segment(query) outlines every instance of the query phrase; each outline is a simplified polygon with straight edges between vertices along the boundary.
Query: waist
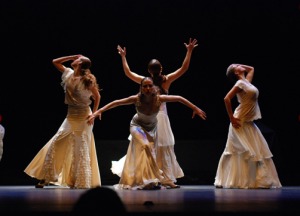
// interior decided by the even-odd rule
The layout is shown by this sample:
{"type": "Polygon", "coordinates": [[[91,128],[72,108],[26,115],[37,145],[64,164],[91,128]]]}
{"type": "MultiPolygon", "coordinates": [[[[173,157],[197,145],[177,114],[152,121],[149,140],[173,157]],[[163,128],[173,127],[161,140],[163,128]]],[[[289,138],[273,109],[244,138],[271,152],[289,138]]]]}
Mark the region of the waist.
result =
{"type": "Polygon", "coordinates": [[[69,105],[68,106],[67,118],[71,118],[80,119],[82,120],[87,118],[88,115],[92,113],[91,110],[92,109],[88,106],[82,106],[84,107],[69,105]]]}

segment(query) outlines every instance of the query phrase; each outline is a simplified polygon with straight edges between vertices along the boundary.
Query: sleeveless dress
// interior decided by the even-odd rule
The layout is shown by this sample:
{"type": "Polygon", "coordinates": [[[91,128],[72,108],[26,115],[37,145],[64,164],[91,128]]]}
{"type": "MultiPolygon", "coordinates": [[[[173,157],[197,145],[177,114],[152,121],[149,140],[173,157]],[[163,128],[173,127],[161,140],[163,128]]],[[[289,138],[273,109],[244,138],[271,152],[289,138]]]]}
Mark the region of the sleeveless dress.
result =
{"type": "Polygon", "coordinates": [[[65,102],[68,106],[67,116],[56,133],[37,154],[29,164],[24,171],[28,175],[34,178],[41,180],[43,179],[52,184],[74,188],[88,188],[100,186],[101,182],[99,169],[93,132],[93,125],[88,125],[86,118],[91,112],[90,106],[91,102],[90,98],[92,94],[90,91],[83,88],[83,84],[79,81],[75,82],[73,78],[74,71],[70,68],[67,68],[62,75],[62,82],[65,92],[65,102]]]}
{"type": "Polygon", "coordinates": [[[273,156],[263,135],[257,126],[253,121],[261,118],[261,114],[258,102],[259,91],[256,87],[246,80],[238,80],[235,85],[243,90],[237,94],[237,97],[239,104],[234,112],[234,117],[240,119],[241,127],[238,129],[234,128],[230,122],[226,145],[218,164],[214,185],[217,187],[228,188],[241,188],[245,189],[256,188],[278,188],[282,187],[272,158],[273,156]]]}
{"type": "Polygon", "coordinates": [[[143,189],[151,184],[158,185],[159,183],[163,184],[171,181],[164,174],[159,168],[156,162],[157,129],[157,113],[153,113],[152,115],[146,115],[140,112],[136,108],[137,112],[133,117],[130,123],[130,127],[131,141],[130,141],[126,156],[123,157],[124,165],[118,174],[120,175],[120,179],[119,184],[113,186],[117,189],[143,189]]]}
{"type": "MultiPolygon", "coordinates": [[[[177,182],[177,178],[180,178],[184,176],[184,174],[177,160],[174,150],[175,141],[174,140],[174,136],[171,127],[167,111],[166,102],[162,102],[159,111],[156,116],[157,120],[156,133],[156,141],[155,145],[156,151],[156,162],[158,166],[163,172],[166,177],[173,182],[177,182]]],[[[112,161],[111,170],[113,174],[120,176],[123,170],[124,164],[126,157],[126,155],[117,161],[112,161]]],[[[131,140],[132,138],[131,133],[128,138],[130,141],[129,145],[131,145],[131,140]]]]}

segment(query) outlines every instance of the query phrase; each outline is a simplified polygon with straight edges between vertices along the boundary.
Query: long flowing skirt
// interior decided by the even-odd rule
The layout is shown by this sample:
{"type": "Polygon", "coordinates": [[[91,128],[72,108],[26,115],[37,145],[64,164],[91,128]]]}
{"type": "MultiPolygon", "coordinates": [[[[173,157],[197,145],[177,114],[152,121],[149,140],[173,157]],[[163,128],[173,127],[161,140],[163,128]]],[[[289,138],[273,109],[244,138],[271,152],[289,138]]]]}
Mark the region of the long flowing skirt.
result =
{"type": "MultiPolygon", "coordinates": [[[[167,114],[166,105],[165,103],[162,103],[162,107],[157,116],[157,128],[156,147],[155,145],[156,151],[156,161],[158,166],[163,172],[166,177],[174,182],[177,182],[177,178],[180,178],[184,176],[184,173],[177,160],[174,149],[175,142],[169,119],[167,114]]],[[[126,155],[117,161],[112,161],[111,171],[114,174],[121,176],[123,169],[126,157],[126,155]]],[[[130,134],[129,139],[131,143],[132,136],[130,134]]],[[[132,146],[132,143],[128,144],[132,146]]]]}
{"type": "Polygon", "coordinates": [[[155,158],[156,153],[155,147],[156,137],[155,130],[150,132],[145,130],[138,126],[131,126],[130,129],[132,136],[127,152],[126,156],[122,158],[124,165],[120,174],[120,179],[119,184],[113,186],[117,189],[133,189],[131,190],[140,189],[144,189],[150,185],[158,185],[159,183],[163,184],[169,182],[170,180],[166,178],[162,171],[158,168],[155,158]]]}
{"type": "Polygon", "coordinates": [[[242,188],[246,189],[255,188],[278,188],[282,187],[272,158],[273,156],[263,135],[254,122],[246,122],[238,129],[234,128],[230,123],[226,147],[220,158],[217,170],[214,184],[216,187],[229,188],[242,188]]]}
{"type": "Polygon", "coordinates": [[[43,179],[53,184],[75,188],[89,188],[99,186],[101,185],[100,172],[99,170],[94,137],[92,130],[93,126],[86,123],[86,118],[91,111],[89,107],[81,109],[75,108],[68,107],[68,115],[56,133],[37,154],[25,169],[24,172],[34,178],[41,180],[43,179]]]}
{"type": "Polygon", "coordinates": [[[162,110],[158,113],[157,117],[158,121],[157,126],[157,154],[156,158],[159,168],[163,171],[166,176],[174,182],[176,182],[178,178],[182,178],[184,175],[183,171],[178,162],[175,154],[174,145],[175,145],[174,136],[171,127],[168,115],[167,115],[166,111],[162,110]]]}

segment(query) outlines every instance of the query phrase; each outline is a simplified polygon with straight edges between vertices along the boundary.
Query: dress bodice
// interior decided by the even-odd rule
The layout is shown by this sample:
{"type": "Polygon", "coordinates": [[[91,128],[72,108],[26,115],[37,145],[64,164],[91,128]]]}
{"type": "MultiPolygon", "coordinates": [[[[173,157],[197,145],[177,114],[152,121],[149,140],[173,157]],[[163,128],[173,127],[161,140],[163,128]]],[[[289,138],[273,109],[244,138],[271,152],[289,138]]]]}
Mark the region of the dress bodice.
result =
{"type": "Polygon", "coordinates": [[[238,107],[235,110],[234,115],[235,117],[240,119],[243,121],[252,121],[261,118],[261,114],[260,109],[258,104],[258,100],[259,92],[257,88],[249,82],[246,80],[238,80],[235,85],[243,90],[237,94],[237,98],[239,103],[238,107]]]}
{"type": "Polygon", "coordinates": [[[139,125],[144,128],[148,131],[150,131],[154,129],[156,127],[157,123],[157,113],[159,112],[156,112],[150,115],[147,115],[142,113],[137,110],[137,112],[134,116],[132,120],[132,123],[139,125]]]}
{"type": "Polygon", "coordinates": [[[65,93],[65,103],[69,105],[80,107],[85,107],[90,105],[92,101],[91,101],[90,97],[92,96],[92,92],[90,90],[86,89],[85,88],[81,80],[79,79],[75,79],[74,76],[74,71],[70,68],[66,68],[62,76],[62,85],[64,89],[65,93]]]}

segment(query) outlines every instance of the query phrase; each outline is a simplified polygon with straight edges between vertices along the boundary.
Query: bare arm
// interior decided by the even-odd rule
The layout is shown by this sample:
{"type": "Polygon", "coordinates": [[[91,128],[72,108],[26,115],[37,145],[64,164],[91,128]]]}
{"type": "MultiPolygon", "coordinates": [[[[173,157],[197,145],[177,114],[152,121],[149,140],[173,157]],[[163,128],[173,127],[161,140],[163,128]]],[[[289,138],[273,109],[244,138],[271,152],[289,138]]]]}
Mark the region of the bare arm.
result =
{"type": "Polygon", "coordinates": [[[203,120],[206,120],[206,113],[191,102],[185,98],[181,96],[175,95],[159,95],[159,98],[161,102],[179,102],[185,105],[193,110],[192,118],[194,118],[195,115],[199,115],[203,120]]]}
{"type": "Polygon", "coordinates": [[[123,70],[124,70],[126,76],[135,82],[139,84],[140,84],[142,80],[144,77],[139,75],[136,73],[131,71],[126,58],[126,47],[122,48],[119,44],[117,47],[117,49],[119,54],[120,54],[122,61],[123,70]]]}
{"type": "Polygon", "coordinates": [[[93,107],[92,111],[95,112],[96,112],[99,107],[100,103],[101,97],[100,93],[97,87],[92,87],[91,89],[93,96],[94,104],[93,102],[93,107]]]}
{"type": "MultiPolygon", "coordinates": [[[[99,107],[101,98],[101,96],[97,87],[93,87],[90,89],[92,92],[92,97],[94,101],[93,103],[93,107],[92,111],[93,113],[96,112],[99,107]]],[[[94,118],[89,121],[88,119],[88,122],[86,122],[90,125],[94,124],[94,118]]],[[[92,114],[91,114],[86,118],[89,119],[90,117],[92,114]]]]}
{"type": "Polygon", "coordinates": [[[66,67],[62,64],[65,62],[69,61],[73,60],[71,61],[75,60],[81,56],[82,55],[71,55],[69,56],[65,56],[53,59],[52,62],[57,69],[61,72],[65,72],[64,71],[66,67]]]}
{"type": "Polygon", "coordinates": [[[231,123],[233,127],[238,128],[240,127],[240,123],[239,122],[240,120],[234,117],[233,114],[232,106],[231,101],[234,96],[242,89],[238,88],[240,87],[234,86],[227,94],[224,99],[224,101],[227,113],[231,123]]]}
{"type": "Polygon", "coordinates": [[[88,123],[91,124],[94,120],[95,118],[99,116],[99,118],[101,121],[102,113],[108,110],[119,106],[126,105],[134,104],[137,100],[138,95],[134,95],[126,98],[115,100],[111,102],[99,109],[91,115],[88,118],[88,123]]]}
{"type": "Polygon", "coordinates": [[[198,46],[197,41],[198,40],[194,39],[191,38],[190,37],[188,45],[187,43],[184,43],[185,46],[187,50],[186,55],[184,59],[181,67],[172,73],[168,74],[167,77],[167,82],[171,83],[175,80],[179,78],[181,76],[188,70],[190,63],[192,52],[194,48],[198,46]]]}
{"type": "Polygon", "coordinates": [[[239,65],[246,69],[246,75],[245,75],[247,80],[251,83],[253,79],[254,73],[254,67],[246,65],[239,65]]]}

